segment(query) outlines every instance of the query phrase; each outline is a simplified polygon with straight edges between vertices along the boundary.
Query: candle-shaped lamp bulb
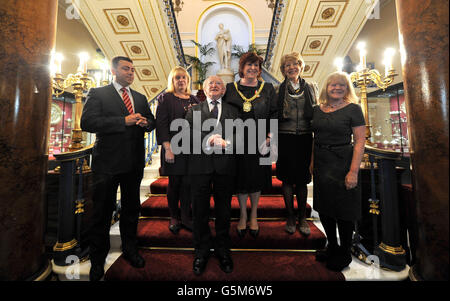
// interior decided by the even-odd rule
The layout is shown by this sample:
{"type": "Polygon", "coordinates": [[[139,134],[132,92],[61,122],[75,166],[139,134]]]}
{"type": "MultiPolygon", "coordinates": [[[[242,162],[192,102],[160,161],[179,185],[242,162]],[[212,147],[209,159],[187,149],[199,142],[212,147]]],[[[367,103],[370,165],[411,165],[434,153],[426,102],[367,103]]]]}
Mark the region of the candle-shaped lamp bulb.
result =
{"type": "Polygon", "coordinates": [[[366,47],[366,43],[364,42],[359,42],[356,48],[360,50],[360,67],[362,70],[366,68],[366,56],[367,52],[365,48],[366,47]]]}
{"type": "Polygon", "coordinates": [[[336,65],[337,71],[342,72],[343,68],[343,58],[339,57],[335,59],[334,62],[335,67],[336,65]]]}

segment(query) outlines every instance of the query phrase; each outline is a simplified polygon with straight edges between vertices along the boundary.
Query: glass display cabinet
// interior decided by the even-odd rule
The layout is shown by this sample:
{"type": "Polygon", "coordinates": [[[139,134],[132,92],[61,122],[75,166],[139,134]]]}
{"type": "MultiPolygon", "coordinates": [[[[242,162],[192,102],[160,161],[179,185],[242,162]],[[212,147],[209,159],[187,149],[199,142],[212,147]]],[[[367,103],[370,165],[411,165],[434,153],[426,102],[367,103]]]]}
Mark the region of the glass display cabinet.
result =
{"type": "Polygon", "coordinates": [[[378,148],[391,150],[401,152],[403,157],[409,157],[409,144],[407,122],[403,83],[401,83],[388,87],[385,91],[379,90],[367,94],[368,98],[369,121],[372,126],[371,133],[372,133],[371,142],[378,148]]]}

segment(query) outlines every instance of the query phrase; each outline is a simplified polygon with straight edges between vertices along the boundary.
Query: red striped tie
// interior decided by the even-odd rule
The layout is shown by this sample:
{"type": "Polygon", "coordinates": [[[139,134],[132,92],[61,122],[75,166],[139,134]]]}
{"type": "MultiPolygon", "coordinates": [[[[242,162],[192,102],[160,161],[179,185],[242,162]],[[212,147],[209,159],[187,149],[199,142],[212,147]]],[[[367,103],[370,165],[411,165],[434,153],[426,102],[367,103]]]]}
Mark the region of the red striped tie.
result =
{"type": "Polygon", "coordinates": [[[130,114],[133,114],[133,109],[131,101],[126,89],[127,88],[123,88],[121,89],[122,93],[122,97],[126,107],[130,114]]]}

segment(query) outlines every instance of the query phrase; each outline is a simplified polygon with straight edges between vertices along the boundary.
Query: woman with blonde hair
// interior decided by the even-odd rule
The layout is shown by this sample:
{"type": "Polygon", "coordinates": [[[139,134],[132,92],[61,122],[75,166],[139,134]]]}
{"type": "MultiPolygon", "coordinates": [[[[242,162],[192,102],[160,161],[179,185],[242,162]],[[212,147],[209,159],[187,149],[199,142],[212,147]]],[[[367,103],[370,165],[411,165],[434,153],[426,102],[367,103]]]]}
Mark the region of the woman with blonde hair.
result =
{"type": "Polygon", "coordinates": [[[168,77],[168,89],[157,98],[158,104],[156,115],[156,135],[158,144],[162,145],[161,152],[161,175],[168,176],[169,180],[167,191],[167,198],[171,217],[169,225],[169,230],[176,235],[182,227],[192,231],[192,220],[190,210],[191,204],[189,188],[187,181],[187,154],[180,154],[174,155],[171,143],[172,137],[182,130],[174,131],[170,130],[170,125],[173,120],[185,118],[186,113],[189,108],[199,102],[195,96],[191,95],[191,88],[190,90],[191,79],[187,71],[182,67],[176,66],[171,71],[168,77]]]}
{"type": "Polygon", "coordinates": [[[319,98],[319,106],[314,107],[312,125],[314,136],[314,148],[311,166],[313,170],[314,186],[314,209],[319,212],[320,219],[325,231],[328,243],[327,248],[316,253],[316,261],[326,261],[326,267],[334,271],[340,271],[349,265],[352,260],[351,253],[352,239],[354,224],[361,216],[361,193],[358,174],[364,152],[365,138],[365,122],[361,107],[357,104],[358,100],[348,74],[341,72],[334,72],[327,77],[319,98]],[[339,232],[340,244],[337,243],[336,224],[339,232]]]}
{"type": "Polygon", "coordinates": [[[290,234],[294,234],[296,230],[296,218],[294,208],[294,194],[296,195],[297,201],[299,232],[306,236],[310,234],[310,228],[306,220],[307,184],[311,182],[311,174],[309,169],[312,152],[312,143],[313,141],[311,123],[313,107],[316,103],[316,94],[313,86],[305,81],[301,76],[305,65],[303,60],[299,53],[294,52],[285,55],[281,58],[280,69],[285,79],[280,85],[277,99],[278,107],[278,159],[276,165],[276,176],[282,183],[282,191],[287,212],[287,218],[285,230],[290,234]]]}

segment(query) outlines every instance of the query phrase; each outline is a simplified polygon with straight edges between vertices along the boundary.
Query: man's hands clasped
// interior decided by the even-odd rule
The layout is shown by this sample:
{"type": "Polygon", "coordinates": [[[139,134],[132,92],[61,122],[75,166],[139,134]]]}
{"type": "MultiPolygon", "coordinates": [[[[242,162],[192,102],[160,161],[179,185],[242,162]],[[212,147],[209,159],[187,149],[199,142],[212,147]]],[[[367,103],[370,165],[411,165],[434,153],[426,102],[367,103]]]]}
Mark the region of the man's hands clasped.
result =
{"type": "Polygon", "coordinates": [[[125,124],[128,126],[137,125],[141,127],[146,127],[148,126],[148,122],[146,117],[144,117],[139,113],[133,113],[135,114],[131,114],[125,117],[125,124]]]}

